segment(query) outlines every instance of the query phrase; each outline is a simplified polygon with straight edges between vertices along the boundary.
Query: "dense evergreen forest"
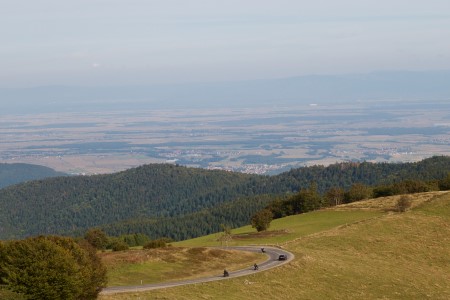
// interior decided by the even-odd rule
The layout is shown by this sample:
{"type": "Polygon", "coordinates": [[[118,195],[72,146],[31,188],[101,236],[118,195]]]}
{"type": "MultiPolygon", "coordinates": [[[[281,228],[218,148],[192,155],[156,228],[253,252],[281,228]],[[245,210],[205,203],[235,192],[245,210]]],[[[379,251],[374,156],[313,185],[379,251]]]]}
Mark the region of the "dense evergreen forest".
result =
{"type": "Polygon", "coordinates": [[[355,183],[371,186],[376,185],[381,186],[409,180],[431,181],[446,178],[450,172],[450,157],[433,157],[416,163],[357,163],[353,162],[337,163],[326,167],[318,166],[299,168],[274,176],[251,175],[224,171],[213,171],[167,164],[151,164],[109,175],[58,177],[24,183],[0,189],[0,239],[9,239],[44,234],[82,235],[88,228],[101,227],[110,235],[117,235],[135,233],[143,233],[153,238],[166,236],[178,240],[220,231],[221,224],[232,227],[248,224],[251,216],[257,211],[265,207],[276,199],[285,199],[314,183],[318,192],[323,194],[332,188],[350,189],[355,183]]]}
{"type": "Polygon", "coordinates": [[[59,172],[47,167],[36,165],[29,164],[19,163],[10,164],[0,163],[0,188],[15,184],[32,180],[44,179],[45,178],[62,176],[67,174],[59,172]]]}

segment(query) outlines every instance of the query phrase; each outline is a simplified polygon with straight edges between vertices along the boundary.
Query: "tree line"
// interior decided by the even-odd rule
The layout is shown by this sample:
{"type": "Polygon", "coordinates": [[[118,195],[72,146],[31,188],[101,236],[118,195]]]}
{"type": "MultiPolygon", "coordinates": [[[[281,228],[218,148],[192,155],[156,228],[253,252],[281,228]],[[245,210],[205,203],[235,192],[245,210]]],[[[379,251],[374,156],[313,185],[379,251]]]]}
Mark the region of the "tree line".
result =
{"type": "MultiPolygon", "coordinates": [[[[12,239],[43,234],[69,235],[73,236],[82,235],[88,228],[99,227],[109,234],[115,236],[138,233],[147,234],[152,240],[162,236],[178,240],[184,239],[220,231],[220,223],[235,227],[247,224],[252,215],[263,208],[276,197],[282,199],[293,195],[304,189],[309,188],[311,182],[317,182],[317,191],[322,194],[334,189],[334,201],[339,203],[341,190],[349,190],[357,183],[367,186],[381,186],[373,193],[384,194],[392,193],[392,185],[407,180],[436,181],[446,177],[450,171],[450,157],[441,156],[431,158],[415,163],[382,163],[352,162],[338,163],[327,166],[316,166],[299,168],[274,176],[253,175],[222,171],[215,171],[164,164],[151,164],[112,174],[87,176],[60,177],[28,182],[0,189],[0,239],[12,239]]],[[[396,185],[396,189],[408,189],[413,188],[396,185]]],[[[349,193],[347,197],[355,197],[356,187],[354,193],[349,193]]]]}
{"type": "MultiPolygon", "coordinates": [[[[304,213],[322,208],[368,199],[389,196],[410,194],[433,191],[439,191],[450,190],[450,172],[446,177],[439,180],[424,181],[410,179],[386,185],[368,186],[361,183],[354,183],[347,190],[339,187],[332,187],[322,194],[318,192],[317,184],[313,182],[308,188],[301,189],[299,192],[285,199],[276,199],[271,202],[261,210],[256,212],[250,219],[252,226],[259,231],[263,231],[268,228],[272,219],[282,218],[282,217],[304,213]]],[[[404,197],[399,200],[398,207],[399,211],[404,211],[410,204],[407,197],[404,197]]]]}

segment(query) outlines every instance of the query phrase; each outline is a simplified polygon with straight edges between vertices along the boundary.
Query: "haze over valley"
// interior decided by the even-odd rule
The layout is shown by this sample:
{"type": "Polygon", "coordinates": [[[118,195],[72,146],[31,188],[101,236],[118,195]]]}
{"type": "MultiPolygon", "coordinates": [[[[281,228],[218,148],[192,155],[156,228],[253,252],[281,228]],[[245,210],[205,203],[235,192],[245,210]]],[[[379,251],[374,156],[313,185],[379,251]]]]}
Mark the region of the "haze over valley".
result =
{"type": "Polygon", "coordinates": [[[342,161],[417,161],[427,157],[449,154],[450,94],[450,42],[450,8],[447,0],[362,2],[354,0],[314,2],[284,0],[276,1],[179,1],[156,2],[137,0],[130,4],[115,1],[81,0],[69,3],[51,0],[28,4],[26,8],[14,2],[5,4],[0,12],[3,23],[0,67],[0,163],[23,162],[42,165],[73,174],[109,173],[152,162],[167,162],[196,167],[262,174],[273,174],[304,165],[327,164],[342,161]]]}
{"type": "Polygon", "coordinates": [[[446,101],[430,101],[426,103],[415,101],[364,101],[341,104],[331,104],[315,103],[285,106],[278,105],[242,108],[230,107],[183,109],[151,109],[150,105],[121,110],[116,109],[97,111],[51,112],[35,114],[3,114],[0,123],[0,162],[6,163],[21,162],[43,165],[66,173],[79,174],[111,173],[144,164],[166,162],[209,169],[220,169],[258,174],[275,174],[293,168],[318,164],[325,165],[342,161],[399,162],[417,161],[436,155],[450,155],[450,104],[446,101]]]}

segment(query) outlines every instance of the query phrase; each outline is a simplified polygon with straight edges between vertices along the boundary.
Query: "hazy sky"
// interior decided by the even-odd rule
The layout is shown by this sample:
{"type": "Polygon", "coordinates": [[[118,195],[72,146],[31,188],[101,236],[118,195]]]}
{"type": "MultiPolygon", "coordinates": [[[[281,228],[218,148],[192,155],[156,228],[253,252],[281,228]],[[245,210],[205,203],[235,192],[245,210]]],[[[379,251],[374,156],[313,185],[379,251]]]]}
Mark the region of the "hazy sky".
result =
{"type": "Polygon", "coordinates": [[[450,69],[450,0],[317,0],[313,1],[291,0],[93,0],[0,0],[0,87],[16,87],[61,84],[79,85],[144,84],[213,81],[282,77],[312,74],[334,74],[388,70],[425,70],[450,69]]]}

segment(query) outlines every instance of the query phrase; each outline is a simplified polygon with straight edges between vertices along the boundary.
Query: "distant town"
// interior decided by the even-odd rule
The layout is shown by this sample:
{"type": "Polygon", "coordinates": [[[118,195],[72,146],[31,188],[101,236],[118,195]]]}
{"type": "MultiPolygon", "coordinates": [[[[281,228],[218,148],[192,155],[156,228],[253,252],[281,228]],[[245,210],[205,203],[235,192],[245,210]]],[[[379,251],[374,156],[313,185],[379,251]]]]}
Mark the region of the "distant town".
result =
{"type": "Polygon", "coordinates": [[[0,162],[6,163],[21,162],[43,165],[64,172],[74,174],[94,174],[115,172],[149,163],[172,163],[200,168],[225,170],[256,174],[275,174],[297,167],[315,165],[326,165],[343,161],[399,162],[416,161],[436,155],[450,155],[450,104],[444,102],[411,104],[405,101],[395,102],[372,102],[322,105],[318,104],[293,107],[271,107],[228,109],[160,110],[47,113],[32,115],[3,115],[0,121],[0,162]]]}

